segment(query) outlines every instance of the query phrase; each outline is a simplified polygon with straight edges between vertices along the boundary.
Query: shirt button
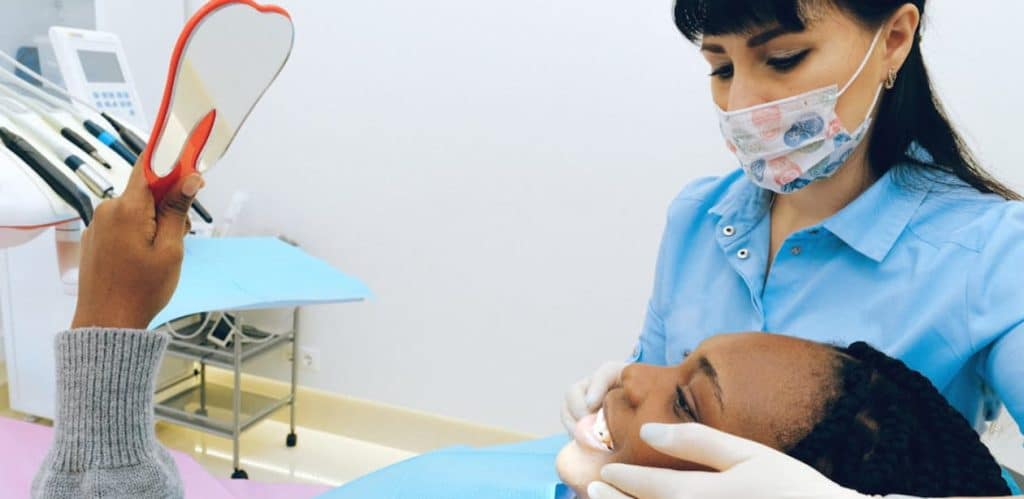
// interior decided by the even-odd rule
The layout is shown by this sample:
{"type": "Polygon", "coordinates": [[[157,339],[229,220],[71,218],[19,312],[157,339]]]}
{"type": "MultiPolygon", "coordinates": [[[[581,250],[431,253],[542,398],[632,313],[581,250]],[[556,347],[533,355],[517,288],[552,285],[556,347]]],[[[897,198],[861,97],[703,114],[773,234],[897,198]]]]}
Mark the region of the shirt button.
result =
{"type": "Polygon", "coordinates": [[[801,254],[802,250],[800,246],[794,246],[790,251],[793,256],[798,256],[801,254]]]}
{"type": "Polygon", "coordinates": [[[744,248],[745,249],[740,249],[737,253],[737,257],[742,260],[744,260],[748,258],[749,257],[749,253],[748,249],[744,248]]]}
{"type": "Polygon", "coordinates": [[[722,230],[723,234],[726,236],[732,236],[734,235],[736,231],[734,226],[728,225],[730,226],[725,226],[722,230]]]}

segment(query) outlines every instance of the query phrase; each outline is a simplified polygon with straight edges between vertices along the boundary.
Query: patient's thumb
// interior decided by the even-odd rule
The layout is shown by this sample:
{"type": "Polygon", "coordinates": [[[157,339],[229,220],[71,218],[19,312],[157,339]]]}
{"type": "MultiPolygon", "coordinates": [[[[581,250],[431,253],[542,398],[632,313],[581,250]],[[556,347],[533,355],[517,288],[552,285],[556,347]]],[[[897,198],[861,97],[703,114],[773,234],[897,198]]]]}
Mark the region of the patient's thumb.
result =
{"type": "Polygon", "coordinates": [[[183,237],[188,223],[188,212],[196,195],[204,183],[200,175],[192,174],[181,181],[164,197],[158,209],[157,217],[158,229],[158,238],[169,237],[179,240],[183,237]]]}

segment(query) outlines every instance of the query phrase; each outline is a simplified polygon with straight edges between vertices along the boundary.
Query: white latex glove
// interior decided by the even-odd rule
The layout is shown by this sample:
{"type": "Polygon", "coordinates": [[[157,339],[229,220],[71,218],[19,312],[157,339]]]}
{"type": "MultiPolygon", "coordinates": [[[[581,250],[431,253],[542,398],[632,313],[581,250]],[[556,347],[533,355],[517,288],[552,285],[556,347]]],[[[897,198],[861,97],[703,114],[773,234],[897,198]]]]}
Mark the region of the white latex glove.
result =
{"type": "Polygon", "coordinates": [[[594,374],[571,385],[566,394],[566,400],[562,410],[562,422],[568,432],[572,434],[579,419],[598,410],[608,390],[619,381],[622,371],[628,364],[624,362],[608,362],[600,367],[594,374]]]}
{"type": "Polygon", "coordinates": [[[721,472],[683,471],[618,464],[609,464],[602,468],[601,476],[604,482],[594,482],[588,488],[589,499],[723,499],[746,498],[781,499],[865,499],[871,497],[837,485],[809,466],[780,452],[760,444],[695,423],[674,425],[646,424],[641,430],[641,438],[658,451],[688,461],[705,465],[721,472]]]}

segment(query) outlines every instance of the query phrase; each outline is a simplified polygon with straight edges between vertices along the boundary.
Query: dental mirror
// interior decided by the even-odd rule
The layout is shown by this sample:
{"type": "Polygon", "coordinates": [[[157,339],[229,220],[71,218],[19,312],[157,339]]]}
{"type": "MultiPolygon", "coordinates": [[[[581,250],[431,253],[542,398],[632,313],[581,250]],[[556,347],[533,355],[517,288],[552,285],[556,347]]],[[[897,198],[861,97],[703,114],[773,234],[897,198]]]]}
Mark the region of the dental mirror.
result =
{"type": "Polygon", "coordinates": [[[173,52],[163,99],[147,146],[139,159],[157,203],[179,179],[194,172],[205,173],[223,156],[248,115],[286,63],[293,45],[294,31],[289,14],[281,7],[257,4],[251,0],[213,0],[201,8],[184,27],[173,52]]]}

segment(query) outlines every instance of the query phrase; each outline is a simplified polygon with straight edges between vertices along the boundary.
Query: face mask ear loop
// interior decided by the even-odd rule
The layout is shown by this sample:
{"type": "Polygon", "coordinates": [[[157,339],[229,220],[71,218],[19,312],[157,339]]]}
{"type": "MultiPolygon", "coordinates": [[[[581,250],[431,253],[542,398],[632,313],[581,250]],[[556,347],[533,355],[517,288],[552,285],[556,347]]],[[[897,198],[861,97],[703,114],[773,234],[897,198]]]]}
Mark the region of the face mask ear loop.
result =
{"type": "Polygon", "coordinates": [[[882,32],[882,27],[876,33],[870,46],[867,52],[859,66],[851,78],[838,93],[837,96],[842,96],[845,92],[854,82],[858,78],[868,62],[876,46],[882,32]]]}
{"type": "Polygon", "coordinates": [[[865,119],[869,119],[874,111],[879,101],[882,94],[882,85],[879,85],[878,89],[876,92],[875,96],[871,105],[869,108],[868,113],[865,119]]]}

